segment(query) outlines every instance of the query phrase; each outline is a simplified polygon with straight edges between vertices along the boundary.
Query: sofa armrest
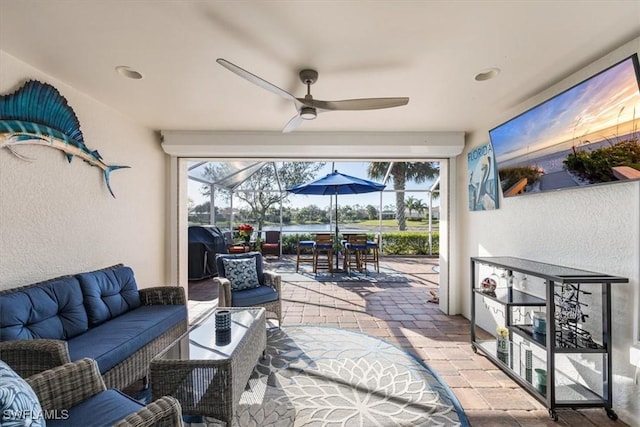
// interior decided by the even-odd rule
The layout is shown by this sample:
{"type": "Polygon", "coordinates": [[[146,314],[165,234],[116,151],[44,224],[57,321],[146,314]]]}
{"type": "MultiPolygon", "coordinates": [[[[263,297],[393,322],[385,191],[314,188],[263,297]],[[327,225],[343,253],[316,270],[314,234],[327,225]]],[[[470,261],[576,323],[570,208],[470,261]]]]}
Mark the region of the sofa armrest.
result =
{"type": "Polygon", "coordinates": [[[275,289],[279,296],[281,297],[281,275],[275,272],[271,271],[264,271],[264,278],[265,284],[275,289]]]}
{"type": "Polygon", "coordinates": [[[68,349],[67,342],[62,340],[43,339],[12,340],[0,342],[0,358],[22,377],[26,378],[41,372],[70,362],[70,358],[68,349]]]}
{"type": "Polygon", "coordinates": [[[169,396],[164,396],[147,405],[135,413],[128,416],[123,420],[116,423],[114,427],[127,427],[134,426],[138,427],[149,426],[183,426],[182,410],[178,400],[169,396]]]}
{"type": "Polygon", "coordinates": [[[218,285],[218,307],[231,307],[231,301],[232,303],[231,294],[231,284],[229,280],[225,278],[217,277],[213,277],[213,282],[218,285]]]}
{"type": "Polygon", "coordinates": [[[84,358],[75,362],[68,363],[31,376],[26,379],[38,397],[42,410],[59,410],[68,409],[94,395],[107,389],[99,371],[97,364],[93,359],[84,358]]]}
{"type": "Polygon", "coordinates": [[[186,305],[186,298],[184,289],[179,286],[159,286],[157,287],[144,288],[139,290],[139,294],[142,305],[186,305]]]}

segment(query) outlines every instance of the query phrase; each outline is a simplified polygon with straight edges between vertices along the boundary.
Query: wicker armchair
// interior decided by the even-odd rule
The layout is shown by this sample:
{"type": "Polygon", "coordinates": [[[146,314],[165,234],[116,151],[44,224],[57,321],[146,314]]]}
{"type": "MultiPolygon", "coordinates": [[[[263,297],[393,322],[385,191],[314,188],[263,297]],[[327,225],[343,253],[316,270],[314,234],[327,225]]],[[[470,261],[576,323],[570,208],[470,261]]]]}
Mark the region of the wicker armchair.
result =
{"type": "MultiPolygon", "coordinates": [[[[91,410],[91,403],[88,399],[100,400],[104,405],[104,397],[99,397],[99,393],[106,393],[107,389],[98,369],[97,363],[91,359],[85,358],[78,361],[65,364],[32,376],[26,379],[38,397],[43,412],[60,416],[69,417],[64,421],[70,425],[77,423],[85,425],[89,423],[88,419],[73,419],[80,414],[74,411],[74,407],[82,403],[90,406],[84,408],[85,414],[87,410],[91,410]]],[[[167,395],[145,406],[139,403],[139,410],[127,415],[123,418],[114,422],[103,420],[105,425],[112,424],[119,427],[132,426],[182,426],[182,413],[180,403],[174,398],[167,395]]],[[[113,404],[117,407],[131,404],[131,400],[117,391],[108,397],[114,400],[113,404]]]]}
{"type": "Polygon", "coordinates": [[[275,272],[263,270],[262,255],[258,252],[251,252],[244,254],[218,254],[216,259],[219,277],[212,279],[218,286],[218,307],[264,307],[268,318],[276,318],[281,325],[281,276],[275,272]],[[233,290],[230,280],[225,277],[225,270],[223,262],[223,258],[256,258],[257,273],[260,284],[257,288],[244,290],[233,290]]]}

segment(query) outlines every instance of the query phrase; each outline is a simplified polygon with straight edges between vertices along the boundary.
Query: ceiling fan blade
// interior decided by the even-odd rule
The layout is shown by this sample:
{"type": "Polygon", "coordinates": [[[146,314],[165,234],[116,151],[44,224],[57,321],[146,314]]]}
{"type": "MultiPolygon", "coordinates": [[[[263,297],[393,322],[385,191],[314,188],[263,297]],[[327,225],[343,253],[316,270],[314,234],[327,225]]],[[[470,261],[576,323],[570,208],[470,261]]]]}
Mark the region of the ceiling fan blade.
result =
{"type": "Polygon", "coordinates": [[[296,102],[298,100],[293,95],[286,91],[259,77],[228,61],[222,58],[218,58],[216,62],[232,72],[254,84],[275,94],[289,100],[296,102]]]}
{"type": "Polygon", "coordinates": [[[292,118],[286,125],[283,130],[283,133],[289,133],[293,131],[298,128],[303,121],[302,117],[298,114],[292,118]]]}
{"type": "Polygon", "coordinates": [[[389,108],[401,106],[408,104],[410,98],[406,97],[398,97],[394,98],[373,98],[355,99],[332,101],[325,101],[312,99],[298,98],[296,99],[304,105],[325,110],[368,110],[389,108]]]}

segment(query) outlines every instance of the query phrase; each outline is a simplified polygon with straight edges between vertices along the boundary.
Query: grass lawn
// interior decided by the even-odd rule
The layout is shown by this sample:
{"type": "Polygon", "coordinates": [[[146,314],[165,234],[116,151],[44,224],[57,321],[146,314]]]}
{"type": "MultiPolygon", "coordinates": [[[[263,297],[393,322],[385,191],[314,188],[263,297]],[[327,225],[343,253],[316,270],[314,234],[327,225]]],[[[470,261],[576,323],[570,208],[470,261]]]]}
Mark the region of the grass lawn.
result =
{"type": "MultiPolygon", "coordinates": [[[[429,224],[427,220],[415,221],[407,221],[406,220],[407,231],[428,231],[429,224]]],[[[366,220],[356,223],[348,224],[349,227],[357,228],[360,227],[373,230],[377,230],[380,224],[379,220],[366,220]]],[[[390,219],[388,220],[382,220],[382,225],[383,231],[391,232],[392,231],[398,231],[398,222],[394,219],[390,219]]],[[[432,224],[432,230],[437,231],[439,227],[439,222],[435,220],[432,224]]]]}

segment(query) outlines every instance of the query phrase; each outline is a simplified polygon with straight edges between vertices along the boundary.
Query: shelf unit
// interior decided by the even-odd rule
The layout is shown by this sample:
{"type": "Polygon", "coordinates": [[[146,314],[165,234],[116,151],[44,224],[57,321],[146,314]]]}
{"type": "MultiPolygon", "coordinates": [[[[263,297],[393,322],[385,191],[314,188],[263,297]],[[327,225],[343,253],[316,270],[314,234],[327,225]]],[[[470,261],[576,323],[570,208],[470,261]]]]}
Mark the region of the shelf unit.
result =
{"type": "Polygon", "coordinates": [[[512,257],[471,257],[471,344],[474,352],[480,351],[533,396],[547,407],[551,418],[557,422],[557,408],[603,407],[610,418],[616,420],[617,416],[612,408],[611,290],[612,283],[629,283],[626,278],[512,257]],[[588,295],[594,295],[599,298],[601,310],[596,310],[581,303],[589,311],[587,316],[599,316],[601,333],[592,337],[582,329],[567,329],[567,323],[558,321],[557,315],[562,314],[562,309],[557,305],[558,295],[557,288],[566,289],[566,285],[588,295]],[[509,354],[497,353],[496,338],[485,340],[479,339],[477,331],[477,301],[485,301],[504,310],[504,326],[509,330],[509,354]],[[601,387],[589,386],[571,377],[556,366],[556,355],[572,356],[577,354],[601,356],[601,387]],[[507,283],[511,282],[515,272],[533,278],[526,291],[507,286],[488,292],[480,287],[479,272],[481,267],[499,269],[505,273],[507,283]],[[538,389],[534,384],[531,371],[523,367],[523,345],[538,348],[532,364],[546,371],[546,385],[538,389]],[[519,310],[536,310],[546,312],[546,334],[535,333],[533,325],[526,322],[526,318],[519,310]],[[550,344],[546,337],[555,337],[550,344]],[[514,316],[514,310],[518,311],[518,316],[514,316]]]}

